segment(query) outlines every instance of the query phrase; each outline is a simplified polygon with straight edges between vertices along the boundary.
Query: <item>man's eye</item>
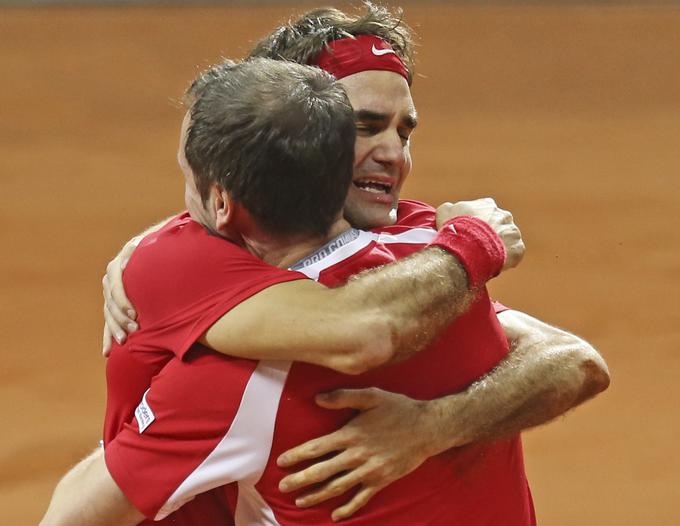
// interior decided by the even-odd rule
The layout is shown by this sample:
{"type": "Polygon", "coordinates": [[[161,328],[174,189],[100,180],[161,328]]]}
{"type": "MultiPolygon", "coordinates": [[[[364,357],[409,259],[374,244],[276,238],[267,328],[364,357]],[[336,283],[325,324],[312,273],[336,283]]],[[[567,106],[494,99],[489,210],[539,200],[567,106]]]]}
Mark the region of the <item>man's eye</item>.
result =
{"type": "Polygon", "coordinates": [[[366,135],[374,135],[379,132],[378,126],[374,126],[365,124],[358,124],[357,123],[356,128],[357,133],[358,133],[366,135]]]}

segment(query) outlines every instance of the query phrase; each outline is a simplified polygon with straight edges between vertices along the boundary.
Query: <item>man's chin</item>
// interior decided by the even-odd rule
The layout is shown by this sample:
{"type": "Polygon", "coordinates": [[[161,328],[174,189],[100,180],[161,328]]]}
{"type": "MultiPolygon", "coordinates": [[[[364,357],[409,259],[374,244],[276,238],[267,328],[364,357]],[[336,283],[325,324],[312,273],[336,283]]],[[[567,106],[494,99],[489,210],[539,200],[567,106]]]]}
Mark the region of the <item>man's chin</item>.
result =
{"type": "Polygon", "coordinates": [[[371,203],[373,204],[367,204],[363,203],[359,206],[355,206],[347,205],[344,212],[345,217],[353,227],[367,230],[369,229],[393,225],[396,221],[396,208],[392,205],[371,203]]]}

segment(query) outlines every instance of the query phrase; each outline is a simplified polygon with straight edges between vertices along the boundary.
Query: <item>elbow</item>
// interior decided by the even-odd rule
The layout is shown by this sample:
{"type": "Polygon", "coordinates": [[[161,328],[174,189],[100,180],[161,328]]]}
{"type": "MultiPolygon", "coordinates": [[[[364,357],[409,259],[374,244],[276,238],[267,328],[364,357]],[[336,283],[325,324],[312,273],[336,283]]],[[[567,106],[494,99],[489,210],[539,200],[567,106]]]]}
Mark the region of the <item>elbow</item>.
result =
{"type": "Polygon", "coordinates": [[[604,391],[609,387],[611,379],[608,368],[606,363],[599,353],[589,345],[578,350],[579,357],[577,361],[582,378],[582,386],[579,398],[579,402],[584,401],[593,397],[604,391]]]}
{"type": "Polygon", "coordinates": [[[604,391],[609,387],[611,380],[608,368],[605,362],[597,352],[593,350],[594,357],[592,357],[585,361],[583,366],[586,376],[589,389],[592,397],[604,391]]]}

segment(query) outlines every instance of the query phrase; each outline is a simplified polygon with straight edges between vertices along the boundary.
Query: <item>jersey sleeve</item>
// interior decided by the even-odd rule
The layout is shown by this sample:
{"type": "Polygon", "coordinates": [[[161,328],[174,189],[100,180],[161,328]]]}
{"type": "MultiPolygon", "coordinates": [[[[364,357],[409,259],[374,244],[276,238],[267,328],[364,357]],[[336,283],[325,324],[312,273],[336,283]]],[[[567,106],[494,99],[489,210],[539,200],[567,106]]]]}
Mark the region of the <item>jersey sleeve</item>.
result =
{"type": "Polygon", "coordinates": [[[135,412],[135,417],[104,450],[108,470],[125,495],[149,519],[160,520],[203,492],[239,480],[258,479],[269,455],[277,409],[288,366],[279,362],[257,362],[226,357],[206,350],[196,353],[192,350],[185,360],[174,359],[156,376],[135,412]]]}
{"type": "Polygon", "coordinates": [[[166,350],[181,358],[195,341],[221,317],[238,304],[272,285],[305,278],[302,274],[270,266],[233,243],[210,233],[203,227],[186,216],[178,216],[158,232],[146,237],[135,251],[125,271],[124,280],[128,296],[138,311],[140,330],[130,334],[128,342],[131,349],[140,352],[166,350]]]}
{"type": "Polygon", "coordinates": [[[397,221],[395,226],[413,228],[432,228],[436,229],[436,212],[435,208],[428,204],[419,201],[411,200],[400,200],[397,209],[397,221]]]}

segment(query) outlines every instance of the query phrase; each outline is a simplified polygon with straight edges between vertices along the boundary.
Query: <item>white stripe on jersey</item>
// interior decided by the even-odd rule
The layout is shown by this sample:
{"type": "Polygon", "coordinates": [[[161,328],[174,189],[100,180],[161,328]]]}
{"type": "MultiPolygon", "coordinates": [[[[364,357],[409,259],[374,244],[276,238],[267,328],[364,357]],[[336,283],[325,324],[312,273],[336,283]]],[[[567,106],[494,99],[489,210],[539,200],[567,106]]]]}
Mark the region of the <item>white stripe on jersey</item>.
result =
{"type": "Polygon", "coordinates": [[[253,485],[238,482],[238,498],[234,515],[234,522],[235,526],[281,526],[277,520],[272,509],[253,485]]]}
{"type": "MultiPolygon", "coordinates": [[[[247,486],[254,486],[260,478],[266,466],[271,450],[275,422],[281,394],[292,362],[274,361],[261,361],[251,376],[246,387],[238,410],[229,430],[212,452],[182,483],[170,497],[159,511],[154,520],[162,519],[202,492],[237,481],[247,486]]],[[[247,499],[249,492],[240,492],[236,513],[239,516],[239,507],[245,506],[241,513],[248,520],[240,524],[278,525],[270,508],[263,509],[259,506],[263,499],[257,495],[254,502],[247,499]]]]}
{"type": "Polygon", "coordinates": [[[398,234],[386,234],[388,233],[373,234],[378,242],[384,244],[426,244],[431,242],[437,235],[437,231],[429,228],[414,228],[398,234]]]}
{"type": "Polygon", "coordinates": [[[437,231],[433,229],[425,228],[414,228],[398,234],[377,233],[364,231],[360,231],[359,237],[331,252],[328,256],[307,266],[294,269],[297,271],[304,274],[311,279],[318,280],[320,273],[324,270],[331,267],[356,253],[367,246],[372,242],[376,242],[388,245],[391,244],[426,244],[430,242],[435,238],[437,231]]]}
{"type": "Polygon", "coordinates": [[[296,268],[297,271],[304,274],[308,277],[314,280],[318,280],[321,271],[334,265],[346,259],[367,246],[376,239],[375,235],[371,233],[363,231],[359,231],[358,237],[346,244],[334,250],[321,260],[301,268],[296,268]]]}

